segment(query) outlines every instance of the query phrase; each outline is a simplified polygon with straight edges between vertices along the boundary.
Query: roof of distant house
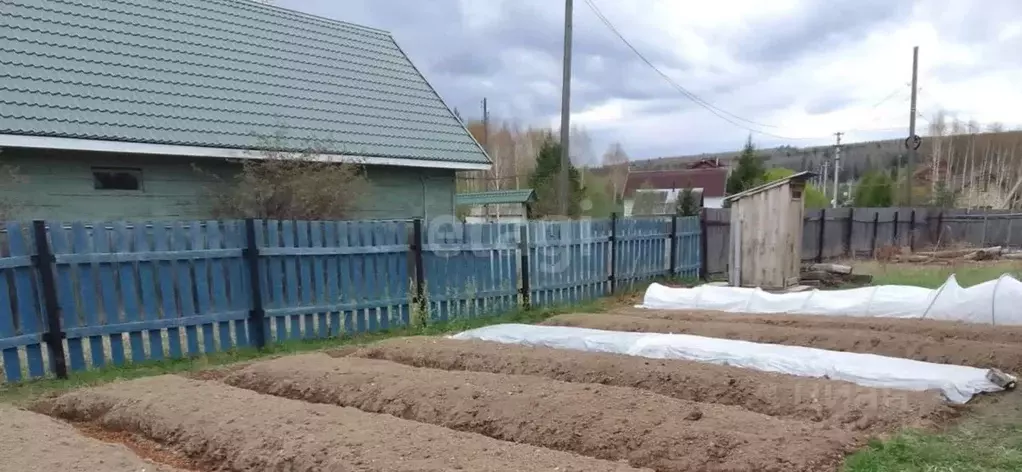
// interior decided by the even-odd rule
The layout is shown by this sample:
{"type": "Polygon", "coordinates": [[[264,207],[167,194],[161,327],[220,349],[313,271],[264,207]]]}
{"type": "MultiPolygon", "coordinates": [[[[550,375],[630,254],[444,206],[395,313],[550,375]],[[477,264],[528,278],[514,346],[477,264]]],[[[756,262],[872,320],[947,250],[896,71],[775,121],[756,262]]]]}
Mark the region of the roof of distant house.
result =
{"type": "Polygon", "coordinates": [[[307,150],[310,140],[329,153],[370,158],[367,163],[480,169],[489,166],[489,158],[388,32],[318,17],[246,0],[117,0],[89,2],[65,0],[3,0],[4,27],[0,33],[0,146],[44,147],[41,141],[59,142],[65,150],[88,139],[94,150],[107,150],[94,143],[140,143],[167,146],[168,154],[184,149],[239,150],[264,149],[265,138],[279,137],[272,147],[285,151],[307,150]]]}
{"type": "Polygon", "coordinates": [[[536,195],[533,189],[518,189],[516,190],[502,190],[481,192],[461,193],[455,194],[455,201],[456,205],[478,205],[501,204],[522,204],[536,201],[536,195]]]}
{"type": "Polygon", "coordinates": [[[659,171],[630,172],[625,188],[625,196],[631,196],[637,190],[642,188],[665,189],[702,188],[704,197],[723,197],[726,192],[726,181],[728,173],[727,167],[713,168],[682,169],[659,171]]]}

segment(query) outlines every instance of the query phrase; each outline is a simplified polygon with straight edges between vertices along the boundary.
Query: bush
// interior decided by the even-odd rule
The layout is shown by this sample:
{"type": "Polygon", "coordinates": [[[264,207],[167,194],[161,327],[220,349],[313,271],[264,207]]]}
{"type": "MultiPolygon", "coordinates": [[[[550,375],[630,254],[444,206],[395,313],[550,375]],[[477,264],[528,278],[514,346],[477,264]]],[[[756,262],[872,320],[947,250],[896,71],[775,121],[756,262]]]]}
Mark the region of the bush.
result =
{"type": "MultiPolygon", "coordinates": [[[[348,217],[357,207],[359,197],[368,191],[368,183],[362,166],[358,163],[327,160],[322,148],[312,145],[297,154],[275,151],[261,151],[259,157],[241,161],[241,172],[228,182],[223,182],[219,176],[212,176],[220,182],[209,191],[214,216],[221,218],[248,218],[298,220],[342,219],[348,217]]],[[[270,150],[280,147],[264,146],[270,150]]]]}
{"type": "Polygon", "coordinates": [[[893,205],[894,199],[894,182],[890,175],[885,172],[872,171],[863,176],[856,188],[853,200],[856,207],[889,207],[893,205]]]}

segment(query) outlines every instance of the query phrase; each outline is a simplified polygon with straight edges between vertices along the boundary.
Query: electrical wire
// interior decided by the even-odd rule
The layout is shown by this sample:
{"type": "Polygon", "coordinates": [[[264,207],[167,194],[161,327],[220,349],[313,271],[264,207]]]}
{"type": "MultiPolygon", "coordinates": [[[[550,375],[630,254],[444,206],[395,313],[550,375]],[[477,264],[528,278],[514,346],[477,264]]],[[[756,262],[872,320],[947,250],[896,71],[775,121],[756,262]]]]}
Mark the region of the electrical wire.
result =
{"type": "MultiPolygon", "coordinates": [[[[701,98],[676,82],[672,78],[662,71],[634,46],[602,12],[593,0],[585,0],[586,4],[602,23],[641,60],[684,96],[693,102],[733,125],[751,132],[787,140],[808,140],[819,139],[823,137],[808,137],[800,138],[785,136],[753,128],[736,122],[735,120],[742,121],[757,126],[772,128],[778,127],[747,119],[718,107],[701,98]]],[[[904,89],[900,86],[896,90],[872,106],[871,110],[875,109],[892,98],[904,89]]],[[[886,128],[870,130],[858,129],[848,130],[852,132],[889,131],[901,128],[886,128]]]]}

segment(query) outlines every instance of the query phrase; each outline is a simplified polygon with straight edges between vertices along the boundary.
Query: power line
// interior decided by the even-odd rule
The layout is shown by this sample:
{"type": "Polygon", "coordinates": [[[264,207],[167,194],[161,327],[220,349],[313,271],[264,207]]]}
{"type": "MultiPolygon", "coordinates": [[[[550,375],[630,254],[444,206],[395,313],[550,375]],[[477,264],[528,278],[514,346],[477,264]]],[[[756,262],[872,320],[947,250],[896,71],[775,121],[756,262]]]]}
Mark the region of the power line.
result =
{"type": "MultiPolygon", "coordinates": [[[[662,71],[629,41],[603,13],[593,0],[585,0],[586,4],[602,23],[645,63],[673,87],[687,98],[723,120],[728,122],[737,127],[756,133],[787,140],[806,140],[819,139],[824,136],[800,138],[785,136],[753,128],[736,122],[735,120],[743,121],[753,125],[771,128],[777,128],[777,126],[760,123],[737,115],[720,108],[704,100],[676,82],[672,78],[662,71]]],[[[870,110],[875,109],[898,94],[903,89],[900,85],[896,90],[872,106],[870,110]]],[[[850,132],[888,131],[901,128],[884,128],[882,129],[849,129],[850,132]]]]}
{"type": "Polygon", "coordinates": [[[735,119],[759,126],[777,128],[774,126],[760,123],[747,119],[726,111],[707,102],[677,83],[669,76],[663,72],[633,45],[622,34],[602,12],[593,0],[584,0],[590,9],[607,28],[613,33],[646,64],[671,85],[685,96],[698,105],[709,111],[718,117],[736,126],[752,132],[779,138],[792,140],[801,139],[778,135],[746,126],[732,120],[729,116],[735,119]]]}

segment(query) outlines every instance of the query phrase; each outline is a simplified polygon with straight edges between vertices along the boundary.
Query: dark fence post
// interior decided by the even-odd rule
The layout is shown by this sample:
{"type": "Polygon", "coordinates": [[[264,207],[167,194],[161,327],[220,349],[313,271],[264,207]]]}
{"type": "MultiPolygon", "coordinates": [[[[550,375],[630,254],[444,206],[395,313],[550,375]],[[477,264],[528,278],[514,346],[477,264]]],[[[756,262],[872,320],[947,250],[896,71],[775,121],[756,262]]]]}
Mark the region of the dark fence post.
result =
{"type": "Polygon", "coordinates": [[[68,375],[63,340],[66,336],[61,324],[62,310],[57,298],[56,283],[53,267],[56,261],[49,244],[45,222],[41,220],[34,220],[33,225],[33,234],[36,252],[33,262],[39,274],[47,326],[47,330],[42,336],[43,341],[47,344],[51,357],[51,364],[55,374],[60,379],[67,379],[68,375]]]}
{"type": "Polygon", "coordinates": [[[249,313],[249,335],[251,343],[258,349],[264,348],[266,344],[265,319],[265,310],[263,304],[261,288],[261,273],[259,261],[260,255],[256,235],[255,220],[249,217],[245,221],[246,246],[242,253],[248,270],[252,306],[249,313]]]}
{"type": "Polygon", "coordinates": [[[937,237],[934,249],[939,249],[939,246],[942,239],[943,229],[944,211],[942,210],[938,216],[937,233],[937,237]]]}
{"type": "MultiPolygon", "coordinates": [[[[411,247],[413,252],[414,272],[415,281],[414,294],[416,306],[423,310],[426,308],[425,293],[425,282],[423,256],[424,247],[423,236],[422,219],[415,219],[413,222],[413,233],[411,247]]],[[[424,312],[421,316],[427,316],[424,312]]]]}
{"type": "Polygon", "coordinates": [[[669,255],[670,256],[668,277],[672,277],[675,275],[677,267],[678,250],[677,241],[677,234],[678,218],[677,214],[671,215],[671,226],[669,234],[669,249],[670,247],[669,255]]]}
{"type": "Polygon", "coordinates": [[[820,264],[823,260],[823,257],[825,241],[825,229],[826,213],[826,209],[821,209],[820,214],[818,237],[818,249],[816,257],[816,262],[820,264]]]}
{"type": "Polygon", "coordinates": [[[894,218],[893,225],[894,223],[893,232],[892,245],[896,246],[900,246],[898,238],[899,234],[899,217],[900,209],[896,209],[894,214],[894,218]]]}
{"type": "Polygon", "coordinates": [[[849,208],[848,222],[846,226],[846,231],[845,238],[847,242],[847,247],[846,256],[850,258],[855,258],[854,242],[853,238],[854,236],[853,229],[854,231],[855,213],[855,208],[849,208]]]}
{"type": "Polygon", "coordinates": [[[521,226],[519,248],[520,246],[520,255],[521,265],[520,269],[521,277],[521,286],[520,291],[522,298],[522,303],[525,310],[531,309],[531,293],[529,251],[530,248],[528,219],[525,224],[521,226]]]}
{"type": "Polygon", "coordinates": [[[872,239],[871,246],[871,257],[876,257],[877,242],[878,230],[879,216],[879,212],[875,210],[874,214],[873,225],[872,239]]]}
{"type": "Polygon", "coordinates": [[[611,233],[609,239],[611,248],[610,261],[610,275],[609,273],[610,290],[611,294],[616,293],[617,285],[616,277],[617,267],[617,214],[615,211],[611,216],[611,233]]]}
{"type": "Polygon", "coordinates": [[[913,209],[910,214],[909,235],[909,246],[910,252],[914,252],[915,246],[915,238],[916,216],[916,210],[913,209]]]}
{"type": "Polygon", "coordinates": [[[699,276],[701,280],[708,281],[709,277],[708,246],[708,212],[706,208],[703,208],[700,212],[700,255],[701,259],[700,264],[700,272],[699,276]]]}

